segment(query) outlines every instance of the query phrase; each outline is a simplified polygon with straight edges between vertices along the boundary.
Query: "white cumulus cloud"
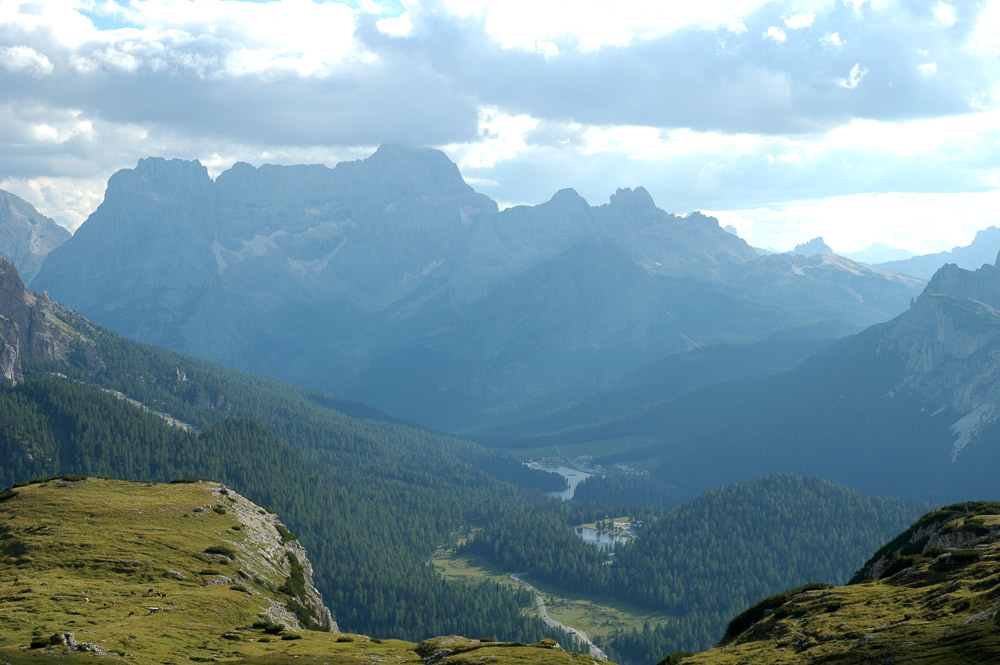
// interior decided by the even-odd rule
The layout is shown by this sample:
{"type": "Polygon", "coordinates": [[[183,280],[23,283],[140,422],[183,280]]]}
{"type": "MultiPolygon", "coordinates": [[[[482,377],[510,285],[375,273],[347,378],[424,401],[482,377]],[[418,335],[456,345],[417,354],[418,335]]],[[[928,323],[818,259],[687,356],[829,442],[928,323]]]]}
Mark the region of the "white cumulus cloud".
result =
{"type": "Polygon", "coordinates": [[[490,35],[504,47],[535,51],[538,43],[553,42],[563,50],[572,45],[585,50],[627,46],[637,41],[656,38],[684,28],[720,29],[735,33],[746,30],[742,19],[769,0],[704,0],[699,2],[666,3],[659,0],[626,0],[610,3],[605,0],[442,0],[443,5],[452,14],[481,21],[490,35]]]}
{"type": "Polygon", "coordinates": [[[33,76],[45,76],[51,74],[54,66],[47,56],[28,46],[13,46],[11,47],[0,47],[0,67],[10,72],[26,73],[33,76]]]}
{"type": "Polygon", "coordinates": [[[957,13],[955,7],[949,4],[940,1],[934,8],[933,13],[938,22],[947,27],[953,26],[957,21],[957,13]]]}
{"type": "Polygon", "coordinates": [[[804,13],[796,14],[784,20],[784,22],[787,28],[794,30],[805,28],[811,26],[817,16],[811,12],[806,12],[804,13]]]}
{"type": "Polygon", "coordinates": [[[764,38],[769,38],[778,43],[784,43],[787,38],[786,32],[780,28],[772,25],[764,34],[764,38]]]}
{"type": "Polygon", "coordinates": [[[867,67],[863,67],[857,62],[850,71],[847,78],[841,78],[837,79],[838,86],[848,89],[856,89],[869,71],[867,67]]]}

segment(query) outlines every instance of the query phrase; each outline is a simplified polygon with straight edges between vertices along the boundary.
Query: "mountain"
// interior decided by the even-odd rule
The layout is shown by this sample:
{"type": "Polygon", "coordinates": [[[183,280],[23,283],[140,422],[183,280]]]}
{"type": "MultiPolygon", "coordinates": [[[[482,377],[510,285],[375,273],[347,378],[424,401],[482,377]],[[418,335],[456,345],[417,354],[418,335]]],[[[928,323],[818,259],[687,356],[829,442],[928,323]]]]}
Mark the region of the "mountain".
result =
{"type": "MultiPolygon", "coordinates": [[[[950,265],[941,268],[907,312],[892,320],[835,343],[787,372],[712,384],[611,413],[598,411],[590,422],[578,422],[575,428],[534,433],[529,446],[580,446],[599,463],[643,464],[658,481],[690,492],[779,471],[822,477],[873,493],[936,501],[963,500],[971,496],[994,497],[998,494],[991,470],[1000,462],[1000,411],[1000,372],[1000,270],[992,264],[973,272],[950,265]]],[[[509,447],[523,445],[515,439],[509,447]]]]}
{"type": "Polygon", "coordinates": [[[0,256],[16,264],[22,277],[30,282],[37,273],[46,255],[71,237],[71,233],[51,219],[42,215],[30,204],[13,194],[0,189],[0,256]]]}
{"type": "Polygon", "coordinates": [[[880,264],[891,261],[902,261],[914,257],[913,252],[901,249],[891,247],[884,243],[876,243],[866,248],[858,251],[840,253],[844,256],[856,262],[871,265],[876,264],[880,264]]]}
{"type": "Polygon", "coordinates": [[[960,663],[988,663],[1000,660],[1000,640],[997,633],[997,588],[1000,581],[1000,503],[976,502],[952,505],[926,515],[875,554],[848,586],[810,585],[793,589],[761,601],[733,619],[718,648],[686,657],[676,653],[665,661],[672,664],[703,665],[786,663],[790,665],[830,663],[918,662],[930,665],[960,663]]]}
{"type": "Polygon", "coordinates": [[[923,283],[833,257],[760,257],[743,241],[698,212],[682,218],[660,211],[644,188],[618,190],[605,205],[591,206],[573,190],[561,190],[545,204],[504,209],[466,185],[456,166],[438,151],[384,146],[367,159],[335,166],[234,166],[213,181],[199,163],[150,158],[111,177],[103,203],[68,242],[50,254],[33,284],[100,324],[122,334],[231,365],[338,392],[415,422],[451,430],[477,425],[488,411],[526,396],[579,395],[615,385],[626,375],[670,354],[714,344],[754,342],[776,335],[827,338],[853,332],[901,312],[923,283]]]}
{"type": "Polygon", "coordinates": [[[791,253],[804,256],[827,255],[832,255],[834,252],[824,241],[822,237],[816,237],[807,242],[796,245],[791,253]]]}
{"type": "Polygon", "coordinates": [[[970,245],[961,247],[955,247],[950,251],[917,256],[903,260],[897,260],[880,263],[876,267],[928,280],[939,268],[950,263],[969,270],[974,270],[986,264],[992,264],[1000,249],[1000,228],[992,226],[978,232],[970,245]]]}
{"type": "Polygon", "coordinates": [[[67,476],[20,484],[0,494],[0,592],[5,617],[0,626],[0,659],[12,665],[45,662],[181,663],[222,661],[247,665],[280,662],[358,662],[387,661],[423,665],[429,657],[447,665],[482,658],[499,663],[591,663],[591,659],[561,650],[553,642],[527,646],[453,637],[432,639],[419,644],[340,633],[312,582],[312,566],[305,550],[275,514],[219,483],[190,481],[171,484],[136,483],[81,476],[67,476]]]}

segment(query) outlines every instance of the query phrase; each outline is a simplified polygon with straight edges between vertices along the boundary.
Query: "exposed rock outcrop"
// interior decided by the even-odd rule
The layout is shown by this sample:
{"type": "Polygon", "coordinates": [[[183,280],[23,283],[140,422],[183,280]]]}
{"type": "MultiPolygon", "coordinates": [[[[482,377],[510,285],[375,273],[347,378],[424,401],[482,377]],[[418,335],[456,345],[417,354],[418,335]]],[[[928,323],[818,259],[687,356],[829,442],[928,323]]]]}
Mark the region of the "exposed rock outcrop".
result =
{"type": "Polygon", "coordinates": [[[38,295],[31,292],[24,285],[13,263],[0,256],[0,382],[16,383],[22,379],[21,359],[31,359],[62,362],[68,365],[84,366],[93,369],[101,365],[92,343],[66,325],[65,319],[72,318],[82,321],[71,313],[49,301],[47,294],[38,295]]]}
{"type": "Polygon", "coordinates": [[[318,590],[313,586],[313,568],[305,549],[281,522],[276,514],[269,512],[250,500],[222,485],[211,485],[212,490],[223,509],[234,514],[240,522],[245,539],[239,542],[239,559],[251,572],[241,570],[241,576],[248,580],[261,581],[274,580],[268,584],[293,598],[285,603],[273,601],[265,612],[265,619],[295,629],[308,629],[340,632],[338,627],[318,590]]]}

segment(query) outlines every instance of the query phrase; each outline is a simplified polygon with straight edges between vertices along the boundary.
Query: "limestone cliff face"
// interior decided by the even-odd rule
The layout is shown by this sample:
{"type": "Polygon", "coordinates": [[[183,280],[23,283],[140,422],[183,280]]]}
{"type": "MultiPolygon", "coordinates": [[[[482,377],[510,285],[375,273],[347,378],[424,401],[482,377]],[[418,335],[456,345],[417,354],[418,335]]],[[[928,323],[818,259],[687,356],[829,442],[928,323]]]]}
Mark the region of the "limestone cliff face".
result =
{"type": "Polygon", "coordinates": [[[0,381],[14,383],[22,379],[21,361],[26,358],[61,362],[93,369],[101,365],[91,342],[65,324],[65,318],[76,318],[69,312],[50,302],[45,294],[35,295],[26,288],[13,264],[0,256],[0,381]]]}
{"type": "Polygon", "coordinates": [[[934,275],[924,292],[911,307],[888,327],[879,344],[878,353],[902,358],[903,370],[896,390],[914,392],[935,409],[949,408],[960,416],[951,427],[955,437],[952,453],[953,462],[967,445],[978,439],[984,429],[1000,420],[1000,312],[1000,270],[994,265],[986,265],[973,273],[951,264],[943,267],[934,275]]]}
{"type": "Polygon", "coordinates": [[[0,255],[16,265],[23,279],[29,283],[38,271],[47,254],[67,240],[71,235],[69,231],[42,215],[24,200],[8,192],[0,190],[0,255]]]}
{"type": "Polygon", "coordinates": [[[301,573],[302,579],[301,589],[290,588],[293,601],[306,610],[297,614],[289,609],[289,603],[273,600],[265,612],[266,619],[296,629],[311,629],[339,633],[338,627],[318,590],[313,586],[313,568],[306,551],[275,514],[262,509],[259,505],[220,484],[206,482],[206,488],[228,512],[232,512],[240,522],[245,539],[237,543],[240,560],[246,562],[246,578],[264,581],[276,591],[280,588],[279,580],[286,583],[301,573]],[[307,618],[308,626],[302,621],[307,618]]]}

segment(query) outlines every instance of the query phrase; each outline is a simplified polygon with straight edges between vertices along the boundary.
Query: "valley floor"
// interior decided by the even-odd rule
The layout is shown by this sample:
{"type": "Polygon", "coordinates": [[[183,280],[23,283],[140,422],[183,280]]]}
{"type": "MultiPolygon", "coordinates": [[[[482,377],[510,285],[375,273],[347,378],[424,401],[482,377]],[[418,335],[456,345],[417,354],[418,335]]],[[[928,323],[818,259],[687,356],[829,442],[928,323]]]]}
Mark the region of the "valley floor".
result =
{"type": "MultiPolygon", "coordinates": [[[[619,630],[642,629],[644,623],[654,625],[671,621],[673,617],[666,614],[651,612],[615,600],[558,590],[547,584],[527,583],[516,573],[499,570],[480,557],[456,553],[454,548],[442,548],[437,550],[431,561],[437,571],[446,579],[473,582],[488,580],[501,584],[514,585],[520,583],[535,591],[538,604],[539,615],[550,625],[557,624],[572,633],[584,635],[591,644],[600,643],[619,630]]],[[[592,650],[591,655],[599,658],[604,656],[602,649],[600,656],[592,650]]]]}

